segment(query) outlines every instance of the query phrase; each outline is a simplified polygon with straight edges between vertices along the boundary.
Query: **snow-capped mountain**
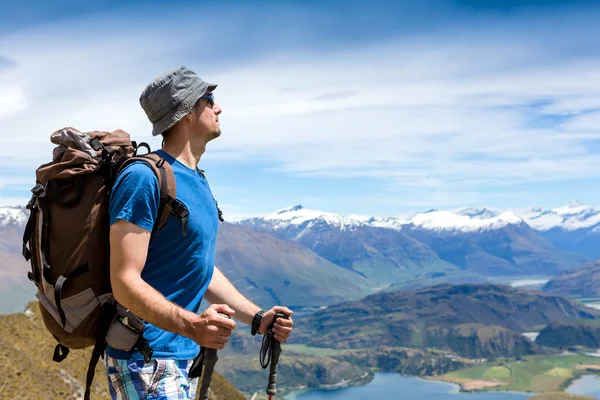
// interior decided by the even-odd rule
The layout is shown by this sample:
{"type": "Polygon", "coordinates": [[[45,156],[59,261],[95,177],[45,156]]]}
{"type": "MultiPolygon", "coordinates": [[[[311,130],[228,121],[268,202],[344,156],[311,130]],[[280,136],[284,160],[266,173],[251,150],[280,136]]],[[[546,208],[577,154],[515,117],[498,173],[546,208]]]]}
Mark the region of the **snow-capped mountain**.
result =
{"type": "Polygon", "coordinates": [[[29,211],[24,207],[0,207],[0,250],[4,250],[20,254],[22,250],[22,236],[27,219],[29,215],[29,211]]]}
{"type": "MultiPolygon", "coordinates": [[[[501,212],[484,208],[465,208],[454,211],[432,210],[417,214],[392,217],[369,217],[354,215],[346,217],[331,213],[306,209],[301,206],[296,206],[259,218],[248,219],[239,222],[254,229],[265,231],[284,239],[300,242],[328,260],[351,269],[367,260],[372,264],[371,253],[375,249],[381,251],[379,258],[389,260],[385,248],[375,246],[370,242],[401,243],[405,246],[414,246],[418,243],[425,249],[433,251],[439,258],[464,270],[487,275],[535,274],[548,275],[556,273],[579,263],[587,261],[586,257],[570,253],[552,244],[512,211],[501,212]],[[356,252],[352,255],[347,248],[356,252]]],[[[395,266],[400,268],[415,256],[395,258],[395,266]]],[[[404,249],[410,255],[411,249],[404,249]]]]}
{"type": "Polygon", "coordinates": [[[33,299],[34,290],[31,282],[27,279],[26,274],[30,269],[30,264],[26,262],[22,255],[22,238],[23,232],[29,213],[24,207],[0,207],[0,294],[0,313],[21,311],[26,301],[33,299]]]}
{"type": "Polygon", "coordinates": [[[269,228],[275,230],[287,229],[291,226],[300,226],[307,225],[307,229],[321,223],[344,230],[366,225],[374,227],[401,230],[408,226],[413,226],[436,231],[447,230],[467,232],[500,229],[512,224],[521,224],[523,220],[510,211],[500,213],[484,208],[472,208],[460,209],[455,212],[433,210],[416,214],[405,214],[392,217],[369,217],[354,214],[346,217],[334,213],[307,209],[298,204],[254,220],[256,222],[263,221],[268,222],[269,228]]]}
{"type": "Polygon", "coordinates": [[[355,272],[381,285],[393,283],[405,279],[408,274],[412,277],[434,270],[439,271],[456,271],[456,267],[441,260],[434,251],[418,241],[397,230],[384,229],[356,219],[325,212],[306,209],[299,205],[259,218],[253,218],[240,221],[239,223],[256,230],[269,233],[280,239],[294,241],[303,245],[329,261],[355,272]]]}
{"type": "Polygon", "coordinates": [[[26,222],[29,214],[28,210],[24,207],[0,207],[0,227],[6,227],[9,225],[15,225],[20,226],[26,222]]]}
{"type": "Polygon", "coordinates": [[[455,211],[445,211],[431,210],[426,212],[410,215],[403,215],[395,217],[373,218],[375,217],[363,217],[356,215],[351,217],[368,225],[379,227],[400,230],[410,227],[417,227],[434,231],[445,231],[472,232],[501,229],[509,225],[517,225],[523,223],[523,220],[510,211],[500,213],[485,209],[468,208],[455,211]]]}
{"type": "Polygon", "coordinates": [[[534,208],[527,210],[520,215],[529,225],[541,232],[544,237],[558,247],[574,252],[580,253],[585,255],[591,260],[596,259],[600,259],[600,209],[574,201],[564,206],[548,210],[544,210],[539,208],[534,208]]]}
{"type": "Polygon", "coordinates": [[[470,207],[468,208],[463,208],[456,210],[456,214],[473,218],[480,219],[489,219],[500,216],[501,212],[492,209],[484,208],[470,207]]]}
{"type": "Polygon", "coordinates": [[[268,221],[272,229],[277,230],[289,228],[291,226],[302,226],[308,223],[310,226],[321,223],[329,225],[343,230],[355,228],[363,224],[362,222],[332,213],[306,209],[299,205],[281,210],[263,217],[261,220],[268,221]]]}
{"type": "Polygon", "coordinates": [[[577,201],[573,201],[567,205],[549,210],[544,210],[540,208],[532,208],[524,212],[520,215],[529,225],[538,230],[543,231],[547,231],[555,228],[559,228],[568,231],[573,231],[581,229],[593,229],[600,230],[600,209],[585,205],[577,201]]]}

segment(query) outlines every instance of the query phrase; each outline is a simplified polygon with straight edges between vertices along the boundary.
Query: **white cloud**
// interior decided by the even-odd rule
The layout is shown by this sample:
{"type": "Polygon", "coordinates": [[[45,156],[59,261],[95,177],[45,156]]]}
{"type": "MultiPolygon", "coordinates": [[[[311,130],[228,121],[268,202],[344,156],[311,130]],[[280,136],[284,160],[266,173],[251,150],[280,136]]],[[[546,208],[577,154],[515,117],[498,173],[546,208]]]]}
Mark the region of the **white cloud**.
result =
{"type": "Polygon", "coordinates": [[[4,84],[0,83],[0,119],[15,114],[17,114],[26,108],[27,104],[25,93],[19,85],[9,84],[4,84]]]}
{"type": "MultiPolygon", "coordinates": [[[[586,140],[597,138],[599,115],[582,113],[600,105],[600,56],[591,51],[586,56],[563,56],[559,45],[537,38],[508,34],[500,36],[482,31],[475,38],[462,35],[396,39],[323,53],[293,50],[257,57],[251,62],[231,58],[226,65],[200,51],[190,53],[202,35],[175,34],[167,22],[163,29],[154,24],[151,31],[134,25],[135,35],[114,29],[111,35],[99,35],[101,23],[79,36],[61,32],[60,27],[23,33],[5,39],[1,54],[15,61],[9,69],[0,71],[0,103],[21,97],[20,105],[0,119],[0,141],[2,156],[14,157],[14,166],[34,168],[51,153],[50,132],[70,124],[84,130],[123,128],[140,140],[148,139],[150,125],[138,103],[139,93],[149,79],[167,67],[186,63],[206,79],[220,83],[215,96],[224,110],[220,119],[224,135],[208,147],[207,159],[242,162],[267,161],[276,169],[292,174],[353,178],[368,177],[382,179],[396,186],[420,186],[435,190],[427,199],[414,199],[413,203],[437,201],[451,205],[470,199],[484,186],[595,177],[600,166],[598,155],[590,152],[586,140]],[[539,127],[535,120],[554,114],[582,114],[565,123],[539,127]],[[26,144],[29,152],[20,151],[26,144]]],[[[151,138],[154,148],[160,142],[151,138]]]]}
{"type": "MultiPolygon", "coordinates": [[[[600,139],[600,112],[592,112],[587,114],[579,115],[575,117],[565,124],[565,129],[572,131],[588,132],[588,138],[600,139]]],[[[600,103],[595,107],[600,108],[600,103]]]]}

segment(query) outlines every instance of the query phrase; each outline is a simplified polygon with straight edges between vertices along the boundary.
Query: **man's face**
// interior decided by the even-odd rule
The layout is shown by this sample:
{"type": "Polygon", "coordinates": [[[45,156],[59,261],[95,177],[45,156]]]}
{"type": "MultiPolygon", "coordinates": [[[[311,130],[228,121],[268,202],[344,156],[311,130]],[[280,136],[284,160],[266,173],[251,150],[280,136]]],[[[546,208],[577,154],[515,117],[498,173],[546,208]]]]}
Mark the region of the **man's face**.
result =
{"type": "Polygon", "coordinates": [[[219,121],[219,114],[223,111],[218,105],[214,103],[214,98],[204,98],[208,96],[204,96],[200,100],[199,106],[193,110],[192,114],[194,127],[193,128],[194,132],[205,137],[207,142],[220,136],[221,132],[219,121]]]}

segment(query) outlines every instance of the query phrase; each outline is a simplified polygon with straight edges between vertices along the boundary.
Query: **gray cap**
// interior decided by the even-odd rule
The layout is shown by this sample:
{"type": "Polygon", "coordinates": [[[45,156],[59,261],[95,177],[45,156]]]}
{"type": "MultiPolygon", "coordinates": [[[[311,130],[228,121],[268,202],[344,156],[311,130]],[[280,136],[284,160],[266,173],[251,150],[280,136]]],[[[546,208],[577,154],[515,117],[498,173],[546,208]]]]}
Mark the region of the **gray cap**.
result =
{"type": "Polygon", "coordinates": [[[214,90],[218,85],[205,82],[192,71],[184,66],[163,72],[155,78],[145,88],[140,97],[140,103],[148,118],[153,125],[152,135],[157,136],[171,127],[182,118],[190,112],[198,99],[205,94],[214,90]]]}

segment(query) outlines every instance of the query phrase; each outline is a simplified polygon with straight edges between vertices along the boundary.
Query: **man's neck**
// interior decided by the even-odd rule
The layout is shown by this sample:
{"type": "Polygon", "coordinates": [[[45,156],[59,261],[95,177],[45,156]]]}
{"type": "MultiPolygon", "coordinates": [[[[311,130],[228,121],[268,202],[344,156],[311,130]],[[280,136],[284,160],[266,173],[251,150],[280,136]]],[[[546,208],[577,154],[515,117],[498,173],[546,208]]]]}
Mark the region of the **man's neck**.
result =
{"type": "Polygon", "coordinates": [[[178,143],[178,141],[169,141],[167,140],[161,149],[170,155],[186,166],[191,169],[196,169],[205,150],[206,146],[205,144],[195,143],[193,145],[188,141],[178,143]]]}

